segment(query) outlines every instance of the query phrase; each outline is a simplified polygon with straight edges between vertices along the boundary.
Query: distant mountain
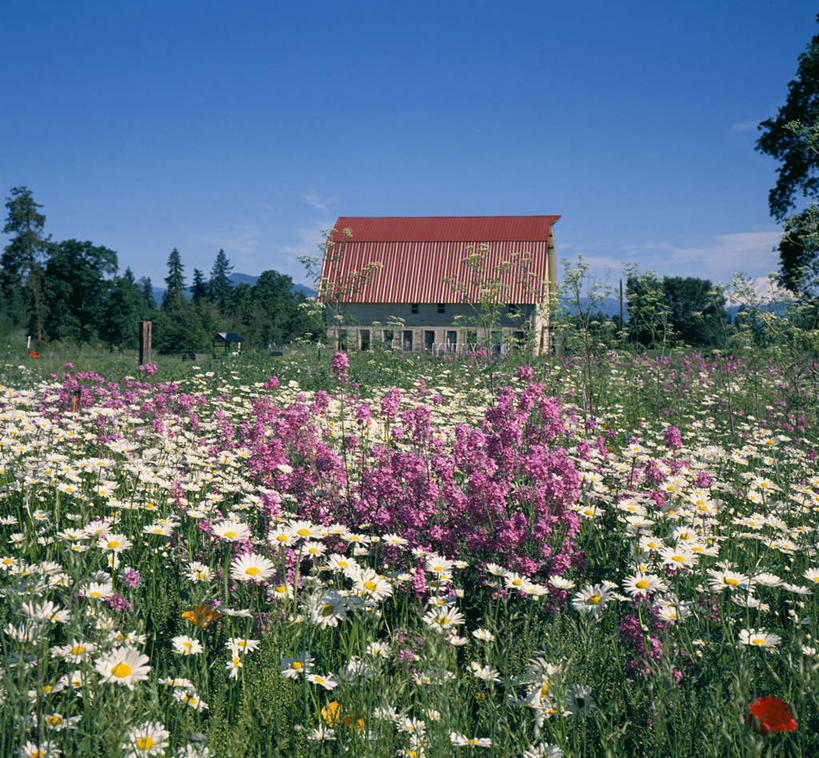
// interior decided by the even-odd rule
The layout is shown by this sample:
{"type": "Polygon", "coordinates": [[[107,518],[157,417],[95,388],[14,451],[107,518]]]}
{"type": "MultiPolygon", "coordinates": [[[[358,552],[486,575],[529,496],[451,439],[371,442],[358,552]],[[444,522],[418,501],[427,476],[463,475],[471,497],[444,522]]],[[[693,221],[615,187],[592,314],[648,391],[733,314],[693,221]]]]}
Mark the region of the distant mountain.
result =
{"type": "MultiPolygon", "coordinates": [[[[601,311],[608,317],[619,316],[619,298],[613,297],[604,297],[601,302],[595,304],[594,310],[599,313],[601,311]]],[[[764,312],[772,312],[779,316],[783,316],[787,313],[788,307],[787,303],[776,302],[764,304],[760,306],[760,310],[764,312]]],[[[733,305],[729,305],[725,307],[729,323],[733,323],[736,317],[737,313],[744,309],[744,306],[733,305]]],[[[562,304],[565,311],[569,313],[576,313],[576,307],[571,303],[564,300],[562,304]]],[[[581,306],[585,311],[589,305],[588,298],[581,298],[581,306]]],[[[628,321],[628,311],[627,304],[624,300],[624,316],[626,321],[628,321]]]]}
{"type": "Polygon", "coordinates": [[[305,285],[299,284],[294,284],[293,291],[297,293],[302,293],[307,298],[315,298],[317,294],[316,290],[309,287],[305,285]]]}
{"type": "MultiPolygon", "coordinates": [[[[235,272],[230,275],[229,279],[234,287],[244,283],[251,286],[255,285],[258,280],[258,276],[235,272]]],[[[302,293],[306,297],[316,297],[316,291],[308,286],[301,284],[294,284],[292,289],[294,293],[302,293]]],[[[166,290],[163,288],[152,286],[152,292],[154,299],[158,305],[161,305],[164,294],[166,290]]]]}
{"type": "MultiPolygon", "coordinates": [[[[606,316],[610,317],[615,315],[619,315],[619,298],[609,297],[604,297],[600,302],[595,301],[593,309],[595,313],[603,312],[606,316]]],[[[564,299],[562,302],[562,307],[566,312],[575,313],[577,309],[574,304],[564,299]]],[[[585,311],[589,306],[589,299],[585,297],[581,297],[581,308],[585,311]]],[[[626,310],[624,301],[624,311],[626,310]]]]}
{"type": "Polygon", "coordinates": [[[256,281],[258,280],[258,276],[251,275],[240,273],[232,273],[229,277],[229,279],[234,286],[244,283],[248,284],[251,286],[255,285],[256,281]]]}

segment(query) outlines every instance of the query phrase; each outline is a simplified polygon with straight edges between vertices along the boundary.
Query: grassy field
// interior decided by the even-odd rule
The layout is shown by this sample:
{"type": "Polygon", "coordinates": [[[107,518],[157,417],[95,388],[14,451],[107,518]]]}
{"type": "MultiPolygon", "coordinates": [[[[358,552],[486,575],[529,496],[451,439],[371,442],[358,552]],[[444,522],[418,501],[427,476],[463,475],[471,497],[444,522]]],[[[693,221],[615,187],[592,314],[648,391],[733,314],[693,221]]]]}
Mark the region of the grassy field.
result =
{"type": "Polygon", "coordinates": [[[0,754],[35,756],[335,756],[688,756],[819,755],[819,622],[817,365],[776,350],[702,356],[687,350],[652,356],[608,352],[586,366],[576,359],[471,356],[454,360],[376,353],[346,356],[308,348],[277,358],[250,355],[197,362],[166,359],[140,371],[135,357],[96,350],[43,352],[38,360],[11,345],[1,362],[0,555],[0,754]]]}

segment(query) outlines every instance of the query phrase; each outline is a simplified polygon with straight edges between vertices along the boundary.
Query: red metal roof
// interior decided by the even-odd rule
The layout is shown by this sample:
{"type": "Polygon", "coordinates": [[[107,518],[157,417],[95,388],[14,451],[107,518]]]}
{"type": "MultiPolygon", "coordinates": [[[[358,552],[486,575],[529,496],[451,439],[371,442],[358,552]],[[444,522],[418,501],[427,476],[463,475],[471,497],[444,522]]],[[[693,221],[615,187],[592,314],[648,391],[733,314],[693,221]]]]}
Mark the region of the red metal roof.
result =
{"type": "Polygon", "coordinates": [[[372,242],[401,241],[457,242],[462,241],[482,242],[497,241],[535,241],[548,239],[551,226],[561,216],[473,216],[469,217],[339,217],[334,228],[332,239],[338,242],[347,240],[372,242]],[[344,235],[343,229],[352,230],[352,239],[344,235]]]}
{"type": "Polygon", "coordinates": [[[320,300],[347,303],[453,303],[476,302],[485,297],[500,303],[539,303],[545,298],[548,275],[548,244],[552,226],[561,216],[496,216],[492,217],[407,217],[383,218],[339,217],[325,252],[320,300]]]}

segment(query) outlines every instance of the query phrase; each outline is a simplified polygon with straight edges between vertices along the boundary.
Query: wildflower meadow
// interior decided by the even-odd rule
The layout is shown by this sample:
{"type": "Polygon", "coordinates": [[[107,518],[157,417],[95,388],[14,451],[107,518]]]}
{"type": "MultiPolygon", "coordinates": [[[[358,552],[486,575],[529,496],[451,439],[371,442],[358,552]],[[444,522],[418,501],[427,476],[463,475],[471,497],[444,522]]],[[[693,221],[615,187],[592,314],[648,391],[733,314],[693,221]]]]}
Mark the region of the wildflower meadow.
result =
{"type": "Polygon", "coordinates": [[[135,371],[11,362],[0,367],[0,595],[0,754],[11,756],[525,756],[819,756],[819,616],[817,379],[819,366],[808,357],[759,348],[734,355],[679,350],[656,354],[607,351],[585,367],[570,356],[433,356],[299,351],[278,358],[243,356],[169,370],[149,364],[135,371]]]}

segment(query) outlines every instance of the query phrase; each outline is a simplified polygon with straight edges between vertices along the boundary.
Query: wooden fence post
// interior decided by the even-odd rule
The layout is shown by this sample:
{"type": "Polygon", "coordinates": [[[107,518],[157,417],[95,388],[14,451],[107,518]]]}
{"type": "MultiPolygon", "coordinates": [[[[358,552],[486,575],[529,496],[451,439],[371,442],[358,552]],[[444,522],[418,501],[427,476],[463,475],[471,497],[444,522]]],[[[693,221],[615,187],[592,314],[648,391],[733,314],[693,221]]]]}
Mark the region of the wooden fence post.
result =
{"type": "Polygon", "coordinates": [[[141,324],[139,339],[139,365],[144,365],[151,362],[152,321],[143,321],[141,324]]]}

